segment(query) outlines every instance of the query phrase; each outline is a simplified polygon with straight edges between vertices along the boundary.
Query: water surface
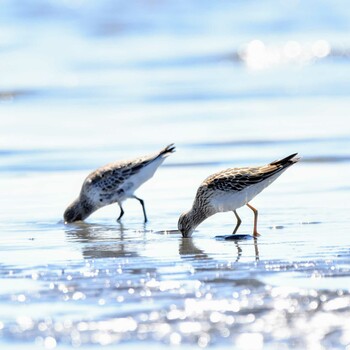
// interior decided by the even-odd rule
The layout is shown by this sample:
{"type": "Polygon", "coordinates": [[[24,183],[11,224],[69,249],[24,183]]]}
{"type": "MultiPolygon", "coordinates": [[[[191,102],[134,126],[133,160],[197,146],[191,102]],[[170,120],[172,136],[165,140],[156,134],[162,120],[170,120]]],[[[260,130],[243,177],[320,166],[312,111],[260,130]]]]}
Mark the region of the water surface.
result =
{"type": "MultiPolygon", "coordinates": [[[[294,1],[280,3],[236,2],[160,2],[68,1],[64,2],[31,0],[30,2],[2,1],[0,48],[0,207],[0,344],[2,348],[31,349],[107,348],[137,349],[145,344],[159,350],[171,344],[184,348],[201,347],[248,349],[343,349],[350,346],[350,285],[349,208],[350,148],[348,35],[350,19],[343,0],[331,5],[314,1],[301,5],[294,1]],[[190,208],[198,184],[209,174],[228,167],[264,164],[298,151],[303,158],[252,202],[259,210],[259,239],[225,241],[214,237],[231,234],[236,220],[232,213],[217,214],[201,225],[190,239],[183,239],[174,231],[180,213],[190,208]],[[95,213],[84,223],[65,225],[62,221],[63,210],[78,193],[82,182],[90,170],[114,160],[129,158],[157,150],[173,141],[178,149],[137,193],[145,202],[150,221],[145,225],[138,201],[127,200],[122,224],[115,221],[120,212],[117,206],[106,207],[95,213]]],[[[239,234],[251,234],[253,219],[250,209],[242,208],[239,213],[243,220],[239,234]]]]}

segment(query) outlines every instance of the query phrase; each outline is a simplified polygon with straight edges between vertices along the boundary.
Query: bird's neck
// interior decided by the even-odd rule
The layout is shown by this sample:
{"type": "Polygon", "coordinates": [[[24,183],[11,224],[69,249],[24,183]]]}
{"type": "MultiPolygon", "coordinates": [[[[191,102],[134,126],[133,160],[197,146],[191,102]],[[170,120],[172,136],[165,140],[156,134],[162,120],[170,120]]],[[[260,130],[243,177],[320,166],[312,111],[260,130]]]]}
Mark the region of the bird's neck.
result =
{"type": "Polygon", "coordinates": [[[204,209],[206,208],[202,208],[195,206],[193,206],[191,210],[190,210],[188,214],[190,219],[192,223],[193,229],[194,229],[199,225],[207,218],[213,214],[208,210],[204,209]]]}
{"type": "Polygon", "coordinates": [[[91,202],[86,196],[82,195],[80,195],[79,199],[79,203],[80,211],[82,216],[82,220],[83,220],[93,213],[93,212],[97,210],[98,208],[94,206],[91,202]]]}

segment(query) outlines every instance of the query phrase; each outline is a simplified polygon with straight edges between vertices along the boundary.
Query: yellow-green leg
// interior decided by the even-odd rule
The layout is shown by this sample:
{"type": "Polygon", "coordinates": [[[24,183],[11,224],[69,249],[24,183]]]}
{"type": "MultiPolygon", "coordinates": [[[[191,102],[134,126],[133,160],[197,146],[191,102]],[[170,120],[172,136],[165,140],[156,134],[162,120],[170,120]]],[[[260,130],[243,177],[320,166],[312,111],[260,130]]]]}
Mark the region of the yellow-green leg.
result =
{"type": "Polygon", "coordinates": [[[260,235],[257,231],[257,226],[258,214],[258,210],[253,207],[248,203],[246,204],[254,213],[254,221],[253,236],[255,237],[259,237],[260,235]]]}

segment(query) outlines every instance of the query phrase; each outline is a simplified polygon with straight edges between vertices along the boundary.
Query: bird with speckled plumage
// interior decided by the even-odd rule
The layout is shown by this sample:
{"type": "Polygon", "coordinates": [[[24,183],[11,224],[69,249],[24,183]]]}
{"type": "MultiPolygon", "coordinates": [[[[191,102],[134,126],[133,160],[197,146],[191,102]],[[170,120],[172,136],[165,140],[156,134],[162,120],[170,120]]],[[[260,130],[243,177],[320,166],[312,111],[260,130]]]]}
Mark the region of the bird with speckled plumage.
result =
{"type": "Polygon", "coordinates": [[[249,203],[252,199],[279,177],[288,167],[299,161],[296,153],[287,157],[262,166],[253,167],[233,168],[227,169],[214,174],[205,179],[198,189],[191,209],[180,216],[178,223],[178,228],[181,232],[183,237],[190,237],[197,226],[209,217],[219,212],[233,211],[236,217],[237,221],[233,234],[237,232],[241,222],[236,210],[246,204],[254,213],[254,222],[253,237],[259,236],[257,229],[257,225],[258,211],[253,207],[249,203]]]}
{"type": "Polygon", "coordinates": [[[118,203],[120,210],[120,214],[117,220],[119,221],[124,214],[122,202],[129,198],[133,198],[139,201],[143,209],[144,221],[147,222],[147,217],[144,202],[143,200],[134,195],[135,190],[152,177],[157,169],[163,162],[165,158],[175,151],[175,146],[171,144],[166,147],[157,153],[130,160],[111,163],[99,168],[88,175],[83,184],[79,196],[67,208],[64,213],[64,219],[65,223],[70,223],[84,220],[94,212],[103,207],[114,203],[118,203]]]}

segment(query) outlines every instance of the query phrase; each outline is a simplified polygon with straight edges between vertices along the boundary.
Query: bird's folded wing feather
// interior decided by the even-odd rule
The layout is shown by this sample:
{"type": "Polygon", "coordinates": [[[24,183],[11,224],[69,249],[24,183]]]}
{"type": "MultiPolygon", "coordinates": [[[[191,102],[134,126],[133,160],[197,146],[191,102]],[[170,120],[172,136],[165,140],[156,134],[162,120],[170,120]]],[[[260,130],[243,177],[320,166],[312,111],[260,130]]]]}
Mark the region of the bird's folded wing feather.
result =
{"type": "Polygon", "coordinates": [[[284,167],[269,164],[261,167],[245,168],[236,168],[228,169],[210,176],[201,184],[205,186],[209,189],[215,190],[230,191],[240,191],[251,185],[258,183],[281,171],[284,167]]]}
{"type": "Polygon", "coordinates": [[[94,191],[98,188],[100,192],[108,192],[117,191],[124,184],[127,179],[136,174],[144,167],[151,163],[158,155],[152,155],[154,156],[143,157],[135,160],[129,161],[125,161],[114,163],[109,164],[96,170],[89,175],[86,179],[84,183],[83,188],[85,192],[94,191]]]}

